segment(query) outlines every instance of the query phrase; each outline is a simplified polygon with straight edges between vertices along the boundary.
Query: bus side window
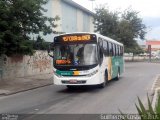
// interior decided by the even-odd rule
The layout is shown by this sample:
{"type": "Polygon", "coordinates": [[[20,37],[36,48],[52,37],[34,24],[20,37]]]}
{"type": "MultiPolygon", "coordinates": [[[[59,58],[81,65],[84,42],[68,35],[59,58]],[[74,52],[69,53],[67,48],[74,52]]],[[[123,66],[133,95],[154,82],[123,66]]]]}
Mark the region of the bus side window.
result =
{"type": "Polygon", "coordinates": [[[116,45],[116,56],[119,56],[119,47],[120,46],[116,45]]]}
{"type": "Polygon", "coordinates": [[[106,55],[109,56],[109,44],[107,40],[106,45],[107,43],[106,55]]]}
{"type": "Polygon", "coordinates": [[[113,56],[115,56],[115,44],[112,44],[113,56]]]}
{"type": "Polygon", "coordinates": [[[101,38],[98,38],[99,44],[99,52],[100,64],[101,66],[103,59],[103,42],[101,38]]]}
{"type": "Polygon", "coordinates": [[[113,44],[109,42],[109,56],[112,56],[113,54],[112,45],[113,44]]]}
{"type": "Polygon", "coordinates": [[[119,49],[120,49],[120,57],[122,54],[121,45],[119,49]]]}
{"type": "Polygon", "coordinates": [[[124,53],[124,47],[122,47],[122,57],[124,53]]]}
{"type": "Polygon", "coordinates": [[[117,46],[118,45],[114,44],[115,48],[115,56],[117,56],[117,46]]]}
{"type": "Polygon", "coordinates": [[[121,46],[119,46],[119,56],[121,56],[121,46]]]}
{"type": "Polygon", "coordinates": [[[120,50],[120,55],[123,56],[123,47],[121,45],[120,50]]]}
{"type": "Polygon", "coordinates": [[[117,56],[121,55],[118,53],[120,53],[119,49],[119,45],[117,45],[117,56]]]}
{"type": "Polygon", "coordinates": [[[109,55],[108,54],[108,42],[107,41],[103,41],[103,51],[105,56],[109,55]]]}
{"type": "Polygon", "coordinates": [[[99,49],[100,57],[100,66],[102,64],[103,58],[103,52],[102,48],[99,49]]]}
{"type": "Polygon", "coordinates": [[[98,39],[99,43],[100,48],[103,48],[103,42],[101,38],[98,38],[99,40],[98,39]]]}

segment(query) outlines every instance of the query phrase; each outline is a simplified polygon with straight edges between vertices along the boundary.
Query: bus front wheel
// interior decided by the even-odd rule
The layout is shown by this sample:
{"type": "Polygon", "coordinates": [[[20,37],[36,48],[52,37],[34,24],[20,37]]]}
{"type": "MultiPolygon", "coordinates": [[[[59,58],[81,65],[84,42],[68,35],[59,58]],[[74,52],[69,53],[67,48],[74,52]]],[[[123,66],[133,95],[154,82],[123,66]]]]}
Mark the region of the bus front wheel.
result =
{"type": "Polygon", "coordinates": [[[99,88],[104,88],[106,85],[108,81],[108,76],[107,71],[104,76],[104,82],[99,85],[99,88]]]}

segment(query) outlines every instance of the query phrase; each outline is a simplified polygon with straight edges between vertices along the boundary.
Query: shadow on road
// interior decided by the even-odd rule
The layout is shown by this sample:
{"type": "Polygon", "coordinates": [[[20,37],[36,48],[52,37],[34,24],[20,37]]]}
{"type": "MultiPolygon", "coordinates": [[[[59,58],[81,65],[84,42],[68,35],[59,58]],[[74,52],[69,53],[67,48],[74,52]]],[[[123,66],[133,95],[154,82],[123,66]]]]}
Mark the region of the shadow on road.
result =
{"type": "Polygon", "coordinates": [[[108,87],[116,82],[118,82],[114,79],[110,81],[109,80],[105,88],[101,88],[97,85],[92,85],[78,86],[72,86],[72,88],[67,88],[67,87],[64,89],[57,91],[59,93],[80,93],[91,92],[95,92],[93,93],[98,92],[104,89],[108,89],[106,88],[108,87]]]}
{"type": "Polygon", "coordinates": [[[93,92],[101,90],[95,85],[93,86],[75,86],[71,88],[73,89],[68,89],[66,86],[66,88],[59,91],[57,92],[62,93],[80,93],[91,92],[95,91],[93,92]]]}

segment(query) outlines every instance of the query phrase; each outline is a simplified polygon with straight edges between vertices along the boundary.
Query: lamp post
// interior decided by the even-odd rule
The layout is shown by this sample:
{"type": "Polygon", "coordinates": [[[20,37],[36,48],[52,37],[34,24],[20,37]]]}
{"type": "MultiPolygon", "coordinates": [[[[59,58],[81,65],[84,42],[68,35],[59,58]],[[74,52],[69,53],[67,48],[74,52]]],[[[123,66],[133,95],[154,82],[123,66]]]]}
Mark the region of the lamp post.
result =
{"type": "Polygon", "coordinates": [[[88,0],[92,2],[92,12],[93,10],[93,2],[96,0],[88,0]]]}

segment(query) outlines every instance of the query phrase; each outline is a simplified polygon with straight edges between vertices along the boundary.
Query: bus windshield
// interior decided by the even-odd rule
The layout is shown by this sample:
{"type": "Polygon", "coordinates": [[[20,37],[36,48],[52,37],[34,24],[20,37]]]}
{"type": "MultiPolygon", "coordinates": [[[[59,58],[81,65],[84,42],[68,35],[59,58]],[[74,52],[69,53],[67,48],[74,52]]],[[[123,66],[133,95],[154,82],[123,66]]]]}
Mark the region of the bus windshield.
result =
{"type": "Polygon", "coordinates": [[[55,45],[54,50],[54,64],[57,65],[61,65],[74,66],[72,65],[77,66],[82,66],[98,64],[98,59],[97,48],[97,44],[93,44],[89,43],[91,44],[75,44],[67,45],[69,44],[64,45],[60,45],[60,44],[55,45]]]}

